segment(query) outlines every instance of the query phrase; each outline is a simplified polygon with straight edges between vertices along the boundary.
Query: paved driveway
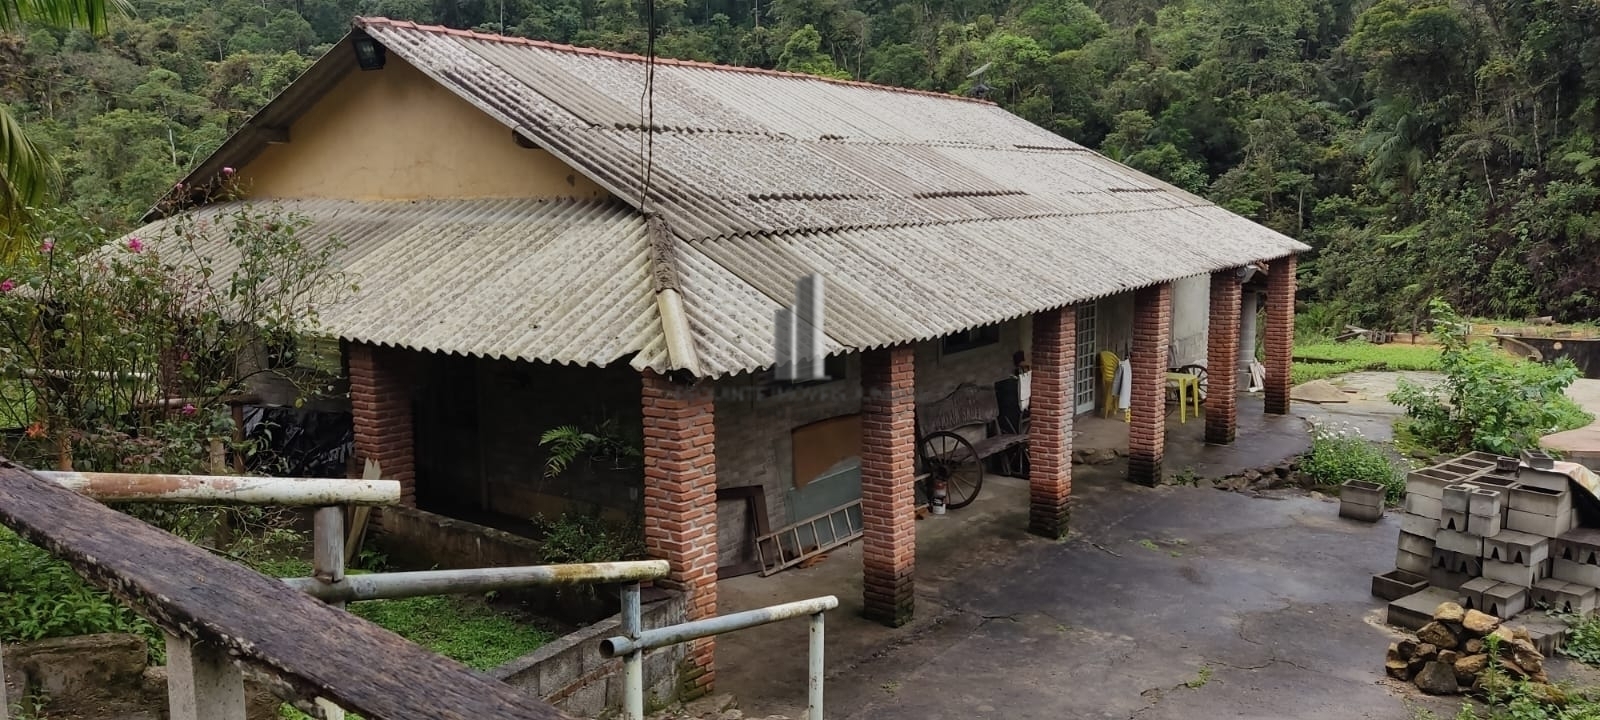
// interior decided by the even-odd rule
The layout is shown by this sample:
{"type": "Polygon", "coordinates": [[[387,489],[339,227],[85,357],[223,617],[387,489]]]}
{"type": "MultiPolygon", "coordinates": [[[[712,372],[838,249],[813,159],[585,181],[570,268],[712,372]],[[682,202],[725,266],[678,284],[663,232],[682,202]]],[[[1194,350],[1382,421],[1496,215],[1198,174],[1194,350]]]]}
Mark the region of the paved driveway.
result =
{"type": "MultiPolygon", "coordinates": [[[[985,487],[973,517],[952,526],[949,517],[919,521],[918,620],[908,628],[890,630],[859,620],[859,550],[837,553],[819,567],[766,579],[747,577],[723,583],[724,611],[833,591],[846,605],[829,617],[827,708],[828,718],[989,718],[1059,720],[1063,718],[1375,718],[1410,719],[1412,695],[1382,678],[1382,654],[1392,635],[1381,625],[1381,603],[1369,595],[1370,574],[1391,569],[1398,525],[1392,517],[1375,526],[1340,520],[1334,503],[1303,497],[1271,499],[1192,487],[1140,488],[1120,480],[1115,466],[1078,468],[1073,538],[1054,544],[1017,531],[1025,521],[1026,487],[1008,478],[985,487]]],[[[803,716],[804,625],[768,627],[719,640],[720,690],[735,694],[748,714],[803,716]]],[[[1455,703],[1434,701],[1431,707],[1449,717],[1455,703]]]]}

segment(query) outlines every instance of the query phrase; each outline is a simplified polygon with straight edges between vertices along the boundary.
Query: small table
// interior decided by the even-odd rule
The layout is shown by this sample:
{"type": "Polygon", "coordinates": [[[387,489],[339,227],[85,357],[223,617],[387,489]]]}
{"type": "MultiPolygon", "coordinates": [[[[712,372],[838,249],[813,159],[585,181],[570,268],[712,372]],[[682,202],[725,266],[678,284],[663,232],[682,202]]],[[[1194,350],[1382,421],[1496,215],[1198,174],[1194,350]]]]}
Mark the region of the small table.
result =
{"type": "Polygon", "coordinates": [[[1180,423],[1186,423],[1187,408],[1192,397],[1194,413],[1198,419],[1201,413],[1199,378],[1192,374],[1185,372],[1167,372],[1166,379],[1168,387],[1175,387],[1178,393],[1180,414],[1180,423]]]}

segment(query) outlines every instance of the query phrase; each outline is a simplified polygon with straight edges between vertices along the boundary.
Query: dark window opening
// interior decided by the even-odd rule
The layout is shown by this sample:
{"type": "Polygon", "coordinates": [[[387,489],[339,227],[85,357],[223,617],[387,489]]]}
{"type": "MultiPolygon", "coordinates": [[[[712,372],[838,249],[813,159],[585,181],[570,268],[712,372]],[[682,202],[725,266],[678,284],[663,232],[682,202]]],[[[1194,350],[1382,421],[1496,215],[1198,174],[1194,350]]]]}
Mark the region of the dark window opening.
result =
{"type": "Polygon", "coordinates": [[[998,343],[1000,338],[1000,325],[992,325],[955,333],[942,338],[942,351],[946,354],[959,352],[998,343]]]}

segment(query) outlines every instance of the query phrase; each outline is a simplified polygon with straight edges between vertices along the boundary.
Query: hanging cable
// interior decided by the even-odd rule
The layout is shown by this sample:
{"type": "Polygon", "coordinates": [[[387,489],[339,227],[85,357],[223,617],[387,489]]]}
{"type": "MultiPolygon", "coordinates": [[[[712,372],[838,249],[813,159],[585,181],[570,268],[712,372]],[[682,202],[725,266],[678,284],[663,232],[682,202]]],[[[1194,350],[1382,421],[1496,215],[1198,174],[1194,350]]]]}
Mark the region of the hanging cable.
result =
{"type": "Polygon", "coordinates": [[[640,208],[642,213],[649,214],[649,197],[653,167],[653,146],[654,126],[653,111],[654,79],[656,55],[655,46],[656,21],[655,14],[655,0],[643,0],[646,4],[645,13],[645,74],[643,90],[640,103],[641,128],[640,149],[641,175],[640,208]]]}

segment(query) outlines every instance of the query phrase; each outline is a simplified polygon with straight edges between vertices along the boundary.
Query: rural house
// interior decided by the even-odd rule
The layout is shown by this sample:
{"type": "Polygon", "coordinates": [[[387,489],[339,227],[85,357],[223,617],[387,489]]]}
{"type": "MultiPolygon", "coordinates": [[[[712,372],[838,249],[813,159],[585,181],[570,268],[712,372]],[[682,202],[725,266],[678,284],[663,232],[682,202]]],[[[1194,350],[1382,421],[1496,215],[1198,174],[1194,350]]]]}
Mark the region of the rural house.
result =
{"type": "MultiPolygon", "coordinates": [[[[252,201],[272,200],[309,221],[308,236],[341,241],[340,262],[361,289],[321,314],[325,331],[343,344],[358,451],[404,484],[407,503],[488,524],[577,509],[612,512],[641,505],[649,551],[670,561],[693,618],[716,613],[717,570],[747,552],[753,513],[778,528],[859,499],[867,614],[892,625],[912,614],[918,410],[970,385],[985,393],[1017,372],[1012,353],[1026,353],[1032,530],[1056,538],[1067,531],[1074,415],[1096,411],[1104,399],[1099,353],[1127,357],[1130,479],[1153,484],[1162,476],[1168,370],[1195,363],[1211,369],[1203,423],[1209,443],[1234,441],[1241,346],[1255,350],[1256,286],[1265,287],[1266,411],[1287,413],[1296,254],[1306,246],[1035,126],[987,101],[778,72],[639,57],[369,17],[193,172],[168,200],[224,222],[228,204],[205,205],[209,182],[231,167],[252,201]],[[813,274],[823,281],[825,379],[802,383],[775,379],[781,312],[795,304],[797,283],[813,274]],[[572,424],[639,450],[548,476],[542,432],[572,424]]],[[[688,650],[709,684],[713,643],[704,639],[688,650]]],[[[141,234],[158,236],[164,219],[153,212],[141,234]]]]}

